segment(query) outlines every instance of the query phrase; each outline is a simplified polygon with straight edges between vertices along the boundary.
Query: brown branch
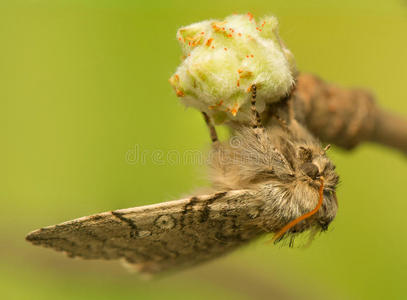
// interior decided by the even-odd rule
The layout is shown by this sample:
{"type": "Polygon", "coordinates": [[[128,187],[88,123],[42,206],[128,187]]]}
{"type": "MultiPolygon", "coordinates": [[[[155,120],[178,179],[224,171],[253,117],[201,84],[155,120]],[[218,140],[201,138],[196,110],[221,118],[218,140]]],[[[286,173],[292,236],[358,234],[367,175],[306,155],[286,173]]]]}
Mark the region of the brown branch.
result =
{"type": "Polygon", "coordinates": [[[350,150],[362,142],[370,141],[395,148],[407,154],[407,120],[396,115],[382,110],[375,103],[373,95],[366,90],[358,89],[350,89],[342,88],[324,81],[311,74],[300,74],[297,79],[297,85],[293,95],[293,108],[297,119],[308,127],[310,131],[324,142],[335,144],[350,150]]]}

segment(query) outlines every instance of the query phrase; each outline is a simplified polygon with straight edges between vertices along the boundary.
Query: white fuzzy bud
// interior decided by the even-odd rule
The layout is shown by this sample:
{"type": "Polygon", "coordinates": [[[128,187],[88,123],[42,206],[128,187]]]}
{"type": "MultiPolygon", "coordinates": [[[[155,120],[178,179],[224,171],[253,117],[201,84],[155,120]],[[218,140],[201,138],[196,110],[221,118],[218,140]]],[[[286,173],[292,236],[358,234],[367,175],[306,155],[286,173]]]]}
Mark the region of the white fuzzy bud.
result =
{"type": "Polygon", "coordinates": [[[256,83],[258,107],[260,111],[264,104],[278,101],[290,92],[294,82],[295,70],[295,64],[293,56],[281,41],[278,35],[278,20],[274,17],[265,17],[257,23],[251,14],[245,15],[234,15],[227,17],[224,21],[210,20],[197,23],[178,29],[177,36],[183,50],[183,60],[176,72],[170,79],[170,83],[174,88],[177,95],[185,105],[194,107],[209,114],[219,123],[229,119],[238,120],[247,120],[250,106],[250,87],[256,83]]]}

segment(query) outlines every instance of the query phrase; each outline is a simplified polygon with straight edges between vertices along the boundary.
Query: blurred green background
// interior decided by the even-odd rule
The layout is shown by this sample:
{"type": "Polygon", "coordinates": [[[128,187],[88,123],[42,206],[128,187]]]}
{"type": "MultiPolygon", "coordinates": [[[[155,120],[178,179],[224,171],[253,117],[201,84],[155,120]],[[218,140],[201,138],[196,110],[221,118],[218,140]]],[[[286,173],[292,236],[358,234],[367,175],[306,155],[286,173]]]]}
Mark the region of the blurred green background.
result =
{"type": "Polygon", "coordinates": [[[282,38],[295,55],[300,70],[313,72],[327,80],[346,86],[363,86],[373,91],[382,107],[407,116],[406,78],[407,72],[407,2],[400,0],[376,1],[230,0],[226,1],[56,0],[0,0],[0,201],[0,287],[2,299],[360,299],[406,299],[407,233],[405,220],[407,159],[398,152],[377,145],[365,144],[350,153],[336,148],[329,153],[336,164],[342,181],[338,193],[340,209],[329,233],[321,235],[308,249],[278,248],[260,241],[212,263],[147,283],[129,273],[116,262],[70,260],[60,253],[33,246],[24,241],[25,234],[33,229],[98,212],[176,199],[197,187],[207,184],[204,166],[189,164],[157,164],[148,159],[144,164],[126,162],[126,155],[137,145],[143,150],[182,151],[207,149],[209,141],[207,130],[198,112],[183,109],[167,81],[180,61],[180,50],[174,35],[178,27],[209,18],[222,18],[232,13],[275,14],[279,19],[282,38]]]}

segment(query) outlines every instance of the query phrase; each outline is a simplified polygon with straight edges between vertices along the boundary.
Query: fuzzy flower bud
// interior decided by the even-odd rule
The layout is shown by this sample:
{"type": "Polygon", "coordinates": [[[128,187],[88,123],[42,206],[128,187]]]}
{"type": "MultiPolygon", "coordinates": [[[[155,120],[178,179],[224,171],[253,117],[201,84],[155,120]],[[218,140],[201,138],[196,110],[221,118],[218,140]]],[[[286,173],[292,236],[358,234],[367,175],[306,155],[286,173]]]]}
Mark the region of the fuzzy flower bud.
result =
{"type": "Polygon", "coordinates": [[[183,50],[183,61],[169,81],[174,88],[178,97],[185,105],[194,107],[211,115],[218,124],[226,120],[248,120],[250,108],[250,87],[256,83],[258,109],[261,111],[265,104],[278,101],[290,92],[294,82],[295,64],[292,53],[284,46],[278,35],[278,20],[274,17],[266,17],[257,22],[250,13],[246,15],[233,15],[228,17],[223,21],[210,20],[197,23],[181,28],[177,31],[177,37],[183,50]]]}

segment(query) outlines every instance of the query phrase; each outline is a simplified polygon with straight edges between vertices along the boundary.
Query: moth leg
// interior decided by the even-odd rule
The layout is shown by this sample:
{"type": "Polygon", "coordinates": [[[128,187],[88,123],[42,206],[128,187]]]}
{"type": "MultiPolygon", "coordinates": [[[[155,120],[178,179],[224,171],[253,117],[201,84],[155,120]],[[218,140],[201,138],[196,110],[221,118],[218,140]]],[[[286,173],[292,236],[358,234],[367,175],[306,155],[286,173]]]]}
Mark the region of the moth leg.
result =
{"type": "Polygon", "coordinates": [[[210,136],[212,143],[214,143],[218,142],[218,138],[215,127],[214,126],[211,121],[210,117],[204,112],[202,112],[204,119],[209,129],[210,136]]]}
{"type": "Polygon", "coordinates": [[[286,121],[276,114],[273,114],[272,117],[276,119],[282,128],[288,132],[289,132],[288,125],[286,121]]]}
{"type": "Polygon", "coordinates": [[[260,115],[256,108],[256,104],[257,88],[255,84],[254,83],[251,87],[252,96],[251,101],[251,110],[252,116],[251,125],[256,134],[256,135],[260,134],[264,132],[264,128],[262,124],[260,115]]]}
{"type": "Polygon", "coordinates": [[[293,91],[295,88],[294,86],[294,88],[289,95],[290,96],[287,96],[288,115],[288,117],[289,123],[290,121],[295,119],[295,114],[293,102],[293,91]]]}
{"type": "Polygon", "coordinates": [[[289,107],[292,107],[291,102],[291,98],[287,98],[282,99],[280,103],[278,103],[270,105],[270,114],[271,118],[276,120],[279,125],[285,130],[289,132],[288,124],[286,120],[280,116],[282,115],[280,114],[287,114],[288,122],[290,122],[295,119],[294,115],[294,111],[289,107]]]}

